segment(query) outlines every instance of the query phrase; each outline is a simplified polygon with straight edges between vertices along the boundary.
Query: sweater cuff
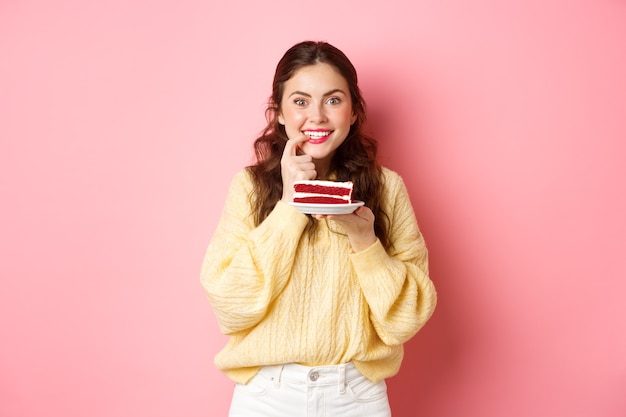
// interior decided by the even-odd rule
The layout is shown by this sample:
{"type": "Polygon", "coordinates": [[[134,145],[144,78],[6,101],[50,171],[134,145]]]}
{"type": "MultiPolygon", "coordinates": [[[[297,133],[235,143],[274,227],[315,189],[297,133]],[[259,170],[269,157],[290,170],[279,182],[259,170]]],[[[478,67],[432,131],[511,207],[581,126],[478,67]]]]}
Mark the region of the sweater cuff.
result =
{"type": "Polygon", "coordinates": [[[300,235],[308,223],[308,217],[292,206],[279,200],[272,211],[262,223],[263,229],[272,230],[285,230],[289,231],[295,235],[300,235]]]}
{"type": "Polygon", "coordinates": [[[364,250],[351,254],[350,258],[357,274],[359,277],[362,273],[375,274],[380,268],[384,268],[388,260],[388,255],[378,238],[375,243],[374,243],[364,250]]]}

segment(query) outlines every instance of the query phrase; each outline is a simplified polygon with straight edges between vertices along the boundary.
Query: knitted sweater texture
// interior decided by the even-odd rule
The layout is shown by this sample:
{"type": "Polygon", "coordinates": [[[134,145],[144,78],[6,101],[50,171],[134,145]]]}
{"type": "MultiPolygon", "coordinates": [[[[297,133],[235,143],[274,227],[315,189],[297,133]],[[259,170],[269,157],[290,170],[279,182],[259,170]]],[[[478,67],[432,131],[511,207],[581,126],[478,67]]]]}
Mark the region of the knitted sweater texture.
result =
{"type": "Polygon", "coordinates": [[[243,169],[233,179],[221,218],[209,245],[202,265],[201,282],[207,293],[222,332],[230,337],[228,343],[215,357],[216,366],[235,382],[247,383],[263,365],[297,363],[313,366],[352,362],[369,379],[376,381],[393,376],[399,369],[403,355],[403,345],[430,319],[436,304],[436,291],[429,277],[427,250],[421,234],[403,181],[395,172],[384,168],[384,211],[389,215],[391,248],[385,250],[379,241],[362,251],[354,253],[342,228],[331,220],[316,220],[317,228],[309,228],[309,217],[284,202],[278,202],[268,217],[258,226],[254,225],[250,200],[253,186],[249,172],[243,169]]]}

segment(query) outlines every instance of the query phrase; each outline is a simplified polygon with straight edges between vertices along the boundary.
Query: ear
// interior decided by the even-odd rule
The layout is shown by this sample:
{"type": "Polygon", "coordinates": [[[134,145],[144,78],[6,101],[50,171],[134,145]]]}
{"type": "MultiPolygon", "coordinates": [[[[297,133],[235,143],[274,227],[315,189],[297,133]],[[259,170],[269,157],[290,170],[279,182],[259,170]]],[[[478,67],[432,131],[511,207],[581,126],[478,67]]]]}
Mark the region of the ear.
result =
{"type": "Polygon", "coordinates": [[[353,111],[351,118],[351,123],[349,124],[353,125],[356,122],[357,118],[357,116],[353,111]]]}
{"type": "Polygon", "coordinates": [[[280,124],[284,126],[285,124],[284,119],[282,113],[279,113],[278,116],[278,120],[279,124],[280,124]]]}

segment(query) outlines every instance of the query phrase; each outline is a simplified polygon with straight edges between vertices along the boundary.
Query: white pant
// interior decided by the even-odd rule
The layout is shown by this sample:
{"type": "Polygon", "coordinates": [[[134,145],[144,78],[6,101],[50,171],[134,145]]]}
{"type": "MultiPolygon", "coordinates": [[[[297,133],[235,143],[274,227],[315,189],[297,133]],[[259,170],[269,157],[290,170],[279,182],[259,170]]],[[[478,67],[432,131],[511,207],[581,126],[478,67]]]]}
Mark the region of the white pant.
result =
{"type": "Polygon", "coordinates": [[[390,417],[391,413],[388,400],[385,381],[374,383],[361,374],[352,363],[341,365],[314,367],[309,367],[295,364],[279,365],[263,367],[255,377],[246,385],[236,384],[230,409],[229,417],[331,417],[335,416],[346,417],[390,417]]]}

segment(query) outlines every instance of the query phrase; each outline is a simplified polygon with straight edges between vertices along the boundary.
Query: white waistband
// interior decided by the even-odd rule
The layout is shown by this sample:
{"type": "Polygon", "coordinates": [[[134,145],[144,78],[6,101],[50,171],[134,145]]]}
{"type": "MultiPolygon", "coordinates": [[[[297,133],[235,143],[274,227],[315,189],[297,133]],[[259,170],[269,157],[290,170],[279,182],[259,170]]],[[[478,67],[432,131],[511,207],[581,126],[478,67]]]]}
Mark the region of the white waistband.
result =
{"type": "Polygon", "coordinates": [[[356,378],[362,376],[352,362],[346,364],[323,366],[316,366],[312,367],[296,364],[290,364],[266,366],[262,367],[259,372],[268,376],[277,383],[281,381],[288,381],[294,383],[313,385],[331,385],[336,384],[343,385],[347,382],[356,378]]]}

